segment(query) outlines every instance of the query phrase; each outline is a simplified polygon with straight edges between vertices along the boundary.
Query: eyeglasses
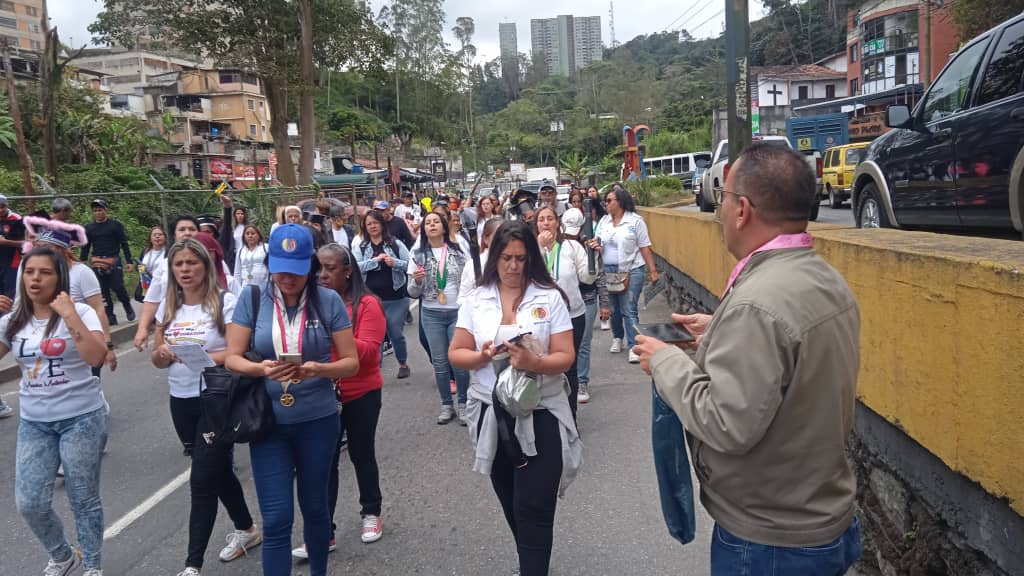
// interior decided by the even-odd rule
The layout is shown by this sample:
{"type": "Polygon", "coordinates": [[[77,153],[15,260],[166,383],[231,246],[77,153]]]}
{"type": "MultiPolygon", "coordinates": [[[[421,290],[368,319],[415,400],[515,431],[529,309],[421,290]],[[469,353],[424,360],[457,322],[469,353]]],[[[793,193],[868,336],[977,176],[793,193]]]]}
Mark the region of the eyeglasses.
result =
{"type": "Polygon", "coordinates": [[[732,191],[727,190],[723,190],[724,194],[730,194],[739,198],[746,198],[751,206],[752,207],[756,208],[757,206],[750,196],[744,194],[740,194],[732,191]]]}

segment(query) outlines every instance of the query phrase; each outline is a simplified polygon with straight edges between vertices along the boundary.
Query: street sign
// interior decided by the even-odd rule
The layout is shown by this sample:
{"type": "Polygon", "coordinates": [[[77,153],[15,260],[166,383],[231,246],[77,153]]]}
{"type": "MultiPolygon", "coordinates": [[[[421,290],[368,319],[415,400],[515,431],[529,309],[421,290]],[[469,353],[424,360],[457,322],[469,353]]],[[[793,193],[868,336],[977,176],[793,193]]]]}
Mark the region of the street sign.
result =
{"type": "Polygon", "coordinates": [[[803,150],[807,150],[813,148],[813,143],[812,138],[808,137],[804,137],[802,138],[798,138],[798,149],[803,150]]]}
{"type": "Polygon", "coordinates": [[[511,163],[509,173],[512,178],[521,178],[525,177],[527,172],[525,163],[511,163]]]}

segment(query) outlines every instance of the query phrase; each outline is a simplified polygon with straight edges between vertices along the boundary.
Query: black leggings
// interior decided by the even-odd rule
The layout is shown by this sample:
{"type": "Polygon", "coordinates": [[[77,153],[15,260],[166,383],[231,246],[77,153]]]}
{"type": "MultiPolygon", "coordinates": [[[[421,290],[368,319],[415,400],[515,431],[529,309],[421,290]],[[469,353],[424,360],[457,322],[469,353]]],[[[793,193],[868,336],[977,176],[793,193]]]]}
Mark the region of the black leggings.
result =
{"type": "Polygon", "coordinates": [[[574,348],[572,365],[565,374],[568,380],[570,387],[570,393],[568,394],[569,404],[574,420],[576,419],[577,407],[577,401],[579,389],[578,366],[578,354],[582,341],[586,325],[586,313],[577,317],[571,319],[573,330],[573,342],[574,348]]]}
{"type": "MultiPolygon", "coordinates": [[[[382,500],[379,479],[379,472],[375,454],[375,435],[382,404],[382,390],[377,389],[358,398],[344,403],[341,414],[342,429],[347,431],[347,439],[349,458],[354,467],[359,491],[359,498],[362,516],[381,516],[382,500]]],[[[336,528],[333,519],[338,496],[339,484],[339,465],[341,445],[339,434],[339,442],[334,455],[329,478],[328,489],[329,508],[332,521],[332,535],[336,528]]]]}
{"type": "Polygon", "coordinates": [[[227,510],[236,530],[247,530],[253,526],[253,520],[248,509],[240,482],[234,472],[232,464],[232,446],[223,447],[208,445],[200,436],[201,411],[199,398],[177,398],[172,396],[169,401],[172,419],[177,435],[186,449],[191,452],[192,466],[190,479],[191,501],[188,548],[186,563],[187,567],[201,568],[206,550],[214,527],[218,510],[218,498],[227,510]]]}
{"type": "MultiPolygon", "coordinates": [[[[559,484],[562,471],[562,455],[559,422],[548,410],[534,410],[533,417],[537,456],[527,457],[527,464],[521,468],[519,458],[508,454],[500,440],[491,473],[492,486],[502,506],[503,512],[515,538],[519,561],[521,576],[544,576],[548,574],[553,542],[553,529],[559,484]]],[[[495,416],[513,418],[500,410],[495,416]]],[[[486,405],[485,410],[492,408],[486,405]]]]}

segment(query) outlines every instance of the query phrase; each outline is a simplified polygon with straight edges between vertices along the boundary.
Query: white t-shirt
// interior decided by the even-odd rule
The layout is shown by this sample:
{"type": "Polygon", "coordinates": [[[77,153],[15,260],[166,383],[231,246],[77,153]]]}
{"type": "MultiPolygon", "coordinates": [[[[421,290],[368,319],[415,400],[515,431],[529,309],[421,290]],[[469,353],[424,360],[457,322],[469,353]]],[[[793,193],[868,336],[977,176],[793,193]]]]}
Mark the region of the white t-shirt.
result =
{"type": "MultiPolygon", "coordinates": [[[[455,277],[456,275],[450,266],[448,269],[448,278],[444,290],[446,300],[446,304],[442,304],[436,300],[428,300],[425,298],[421,301],[421,305],[427,308],[440,309],[459,309],[459,293],[461,280],[461,276],[467,273],[472,274],[472,263],[468,258],[464,269],[455,277]]],[[[410,256],[407,271],[409,282],[416,282],[412,279],[412,275],[418,270],[419,266],[414,258],[410,256]]],[[[445,253],[444,248],[431,248],[434,260],[440,263],[445,253]]]]}
{"type": "Polygon", "coordinates": [[[234,277],[238,284],[243,287],[247,285],[262,285],[266,283],[268,273],[268,269],[265,263],[267,252],[267,248],[266,244],[260,244],[253,249],[243,246],[236,252],[235,273],[234,277]]]}
{"type": "Polygon", "coordinates": [[[348,234],[344,227],[338,229],[334,229],[332,225],[332,235],[334,242],[342,246],[350,247],[350,243],[351,239],[348,238],[348,234]]]}
{"type": "MultiPolygon", "coordinates": [[[[206,352],[218,352],[226,349],[226,341],[224,336],[218,332],[210,314],[204,310],[201,305],[181,306],[172,321],[164,329],[164,336],[167,344],[200,344],[206,352]]],[[[202,370],[197,370],[176,361],[168,369],[168,382],[171,396],[178,398],[193,398],[199,396],[202,370]]],[[[225,325],[231,322],[237,299],[231,292],[225,292],[223,311],[225,325]]],[[[158,309],[156,319],[159,324],[164,321],[165,307],[163,301],[158,309]]]]}
{"type": "Polygon", "coordinates": [[[233,232],[234,244],[236,251],[245,244],[243,238],[246,225],[242,224],[236,224],[233,232]]]}
{"type": "MultiPolygon", "coordinates": [[[[546,353],[549,349],[550,337],[555,334],[572,331],[572,323],[564,300],[557,290],[538,287],[531,282],[516,312],[516,322],[519,333],[531,333],[546,353]]],[[[507,338],[511,327],[502,327],[502,306],[496,286],[483,286],[476,289],[459,311],[456,327],[465,329],[473,335],[476,343],[476,350],[480,350],[483,343],[494,340],[501,329],[501,337],[507,338]]],[[[474,379],[488,391],[493,390],[497,377],[492,363],[488,363],[472,373],[474,379]]],[[[562,374],[542,378],[562,379],[562,374]]]]}
{"type": "Polygon", "coordinates": [[[620,272],[627,272],[645,264],[640,248],[650,247],[651,243],[646,225],[642,217],[633,212],[628,212],[623,215],[618,226],[614,225],[612,215],[605,215],[598,224],[596,233],[602,244],[602,258],[604,263],[618,266],[620,272]]]}
{"type": "MultiPolygon", "coordinates": [[[[19,389],[20,417],[25,420],[43,422],[53,422],[75,417],[100,409],[104,404],[99,378],[92,375],[91,369],[80,356],[63,320],[59,322],[49,338],[42,339],[49,320],[31,320],[8,341],[6,332],[12,313],[0,318],[0,342],[8,347],[13,358],[20,365],[22,373],[19,389]]],[[[76,310],[89,332],[84,338],[95,338],[94,332],[102,332],[100,320],[93,309],[85,303],[75,303],[76,310]]]]}

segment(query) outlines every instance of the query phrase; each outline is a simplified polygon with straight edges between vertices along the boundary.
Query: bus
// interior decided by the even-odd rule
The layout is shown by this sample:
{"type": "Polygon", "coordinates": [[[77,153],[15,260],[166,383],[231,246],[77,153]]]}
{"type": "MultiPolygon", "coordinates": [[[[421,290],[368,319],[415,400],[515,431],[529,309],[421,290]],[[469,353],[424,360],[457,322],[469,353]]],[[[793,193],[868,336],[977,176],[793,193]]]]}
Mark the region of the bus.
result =
{"type": "Polygon", "coordinates": [[[647,158],[643,158],[643,168],[645,177],[664,176],[679,177],[682,181],[685,188],[693,188],[693,173],[697,166],[698,161],[702,161],[706,166],[711,163],[712,155],[710,151],[697,152],[647,158]]]}

